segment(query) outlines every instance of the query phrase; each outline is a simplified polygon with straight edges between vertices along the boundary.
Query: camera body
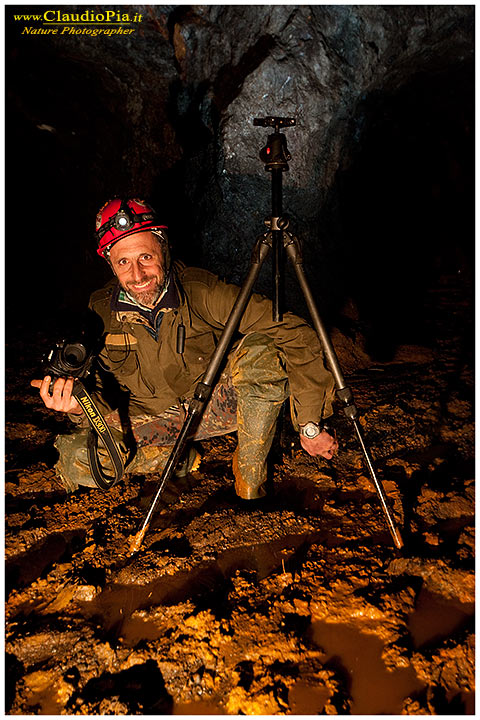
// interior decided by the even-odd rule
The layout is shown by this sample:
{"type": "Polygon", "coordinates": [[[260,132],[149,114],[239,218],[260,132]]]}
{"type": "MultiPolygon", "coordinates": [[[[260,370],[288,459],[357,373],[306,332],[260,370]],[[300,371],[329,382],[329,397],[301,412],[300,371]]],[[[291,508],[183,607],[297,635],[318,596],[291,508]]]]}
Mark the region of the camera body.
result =
{"type": "Polygon", "coordinates": [[[45,359],[43,368],[45,375],[50,375],[54,378],[66,378],[70,377],[79,378],[85,378],[90,371],[94,358],[94,354],[81,342],[70,342],[66,340],[62,340],[56,344],[54,348],[49,352],[45,359]]]}

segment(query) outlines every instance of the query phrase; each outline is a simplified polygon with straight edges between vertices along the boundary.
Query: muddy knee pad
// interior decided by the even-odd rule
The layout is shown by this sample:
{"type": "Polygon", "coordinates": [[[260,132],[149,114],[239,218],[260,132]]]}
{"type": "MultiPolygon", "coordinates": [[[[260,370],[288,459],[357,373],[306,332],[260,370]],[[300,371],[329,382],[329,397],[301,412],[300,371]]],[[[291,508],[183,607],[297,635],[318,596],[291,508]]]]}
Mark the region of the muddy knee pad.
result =
{"type": "Polygon", "coordinates": [[[127,467],[128,472],[139,475],[150,474],[156,472],[162,472],[171,453],[173,446],[160,446],[149,445],[138,448],[132,461],[127,467]]]}
{"type": "Polygon", "coordinates": [[[235,477],[235,488],[238,495],[246,499],[254,499],[265,495],[264,485],[267,473],[266,460],[272,444],[277,417],[284,401],[289,396],[287,375],[283,356],[269,337],[258,333],[253,333],[246,336],[231,358],[232,381],[237,393],[238,446],[233,459],[233,469],[235,477]]]}
{"type": "MultiPolygon", "coordinates": [[[[91,474],[87,451],[87,439],[89,432],[89,428],[67,435],[58,435],[54,444],[59,453],[59,459],[55,466],[58,475],[63,485],[68,492],[74,492],[80,486],[97,488],[98,487],[91,474]]],[[[121,432],[113,428],[110,428],[124,461],[128,459],[128,451],[121,432]]],[[[99,445],[98,452],[102,468],[109,474],[113,474],[113,467],[107,451],[99,445]]]]}
{"type": "Polygon", "coordinates": [[[87,452],[87,444],[88,428],[68,435],[58,435],[54,444],[59,453],[59,459],[55,466],[56,471],[63,485],[68,492],[74,492],[80,486],[97,487],[91,475],[87,452]]]}

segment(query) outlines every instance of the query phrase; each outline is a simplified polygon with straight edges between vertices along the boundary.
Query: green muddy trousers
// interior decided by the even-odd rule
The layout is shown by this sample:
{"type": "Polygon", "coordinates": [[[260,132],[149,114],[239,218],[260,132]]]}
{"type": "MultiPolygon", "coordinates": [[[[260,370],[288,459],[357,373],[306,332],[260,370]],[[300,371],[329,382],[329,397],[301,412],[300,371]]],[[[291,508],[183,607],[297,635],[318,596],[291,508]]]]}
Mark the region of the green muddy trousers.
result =
{"type": "MultiPolygon", "coordinates": [[[[283,354],[275,348],[272,339],[260,333],[251,333],[243,338],[238,347],[230,354],[226,367],[213,391],[193,440],[200,440],[237,431],[238,441],[233,460],[236,494],[243,499],[255,499],[265,495],[264,485],[267,474],[266,460],[272,444],[277,417],[284,400],[288,397],[288,383],[283,354]]],[[[179,406],[173,406],[159,416],[145,415],[129,417],[135,447],[128,441],[117,412],[113,412],[105,417],[126,462],[126,472],[130,474],[147,474],[163,470],[185,417],[185,410],[179,406]]],[[[71,493],[80,486],[96,487],[89,468],[86,445],[88,427],[83,427],[71,434],[58,436],[54,444],[60,455],[56,468],[65,488],[71,493]]],[[[196,453],[191,451],[177,470],[177,475],[186,474],[192,467],[196,453]]],[[[103,467],[108,471],[111,465],[108,455],[99,445],[99,454],[103,467]]]]}

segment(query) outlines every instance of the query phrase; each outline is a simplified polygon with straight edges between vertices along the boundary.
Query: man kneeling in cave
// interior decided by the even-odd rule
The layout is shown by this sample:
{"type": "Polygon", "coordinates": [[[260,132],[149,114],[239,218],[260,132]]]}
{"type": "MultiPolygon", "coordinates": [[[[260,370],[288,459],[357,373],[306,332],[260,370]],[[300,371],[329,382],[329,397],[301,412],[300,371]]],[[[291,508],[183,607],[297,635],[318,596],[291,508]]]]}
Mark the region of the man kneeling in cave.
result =
{"type": "MultiPolygon", "coordinates": [[[[128,401],[128,432],[118,403],[113,405],[98,372],[92,396],[105,416],[124,457],[128,474],[146,474],[162,471],[184,420],[187,404],[202,377],[238,295],[238,287],[222,282],[209,272],[171,261],[166,226],[159,223],[151,207],[139,199],[114,199],[103,206],[96,218],[97,253],[109,263],[115,277],[102,289],[92,293],[89,307],[102,319],[104,331],[100,365],[114,376],[128,401]]],[[[240,337],[229,354],[193,439],[199,440],[237,431],[238,442],[233,459],[236,495],[247,501],[264,497],[267,474],[266,462],[273,439],[277,417],[284,400],[290,396],[293,424],[299,432],[301,445],[309,455],[331,459],[338,447],[336,440],[322,428],[322,421],[331,415],[335,381],[325,366],[321,346],[316,333],[300,318],[288,312],[280,323],[272,320],[272,302],[254,293],[248,303],[238,329],[240,337]]],[[[56,468],[66,490],[73,491],[80,486],[96,487],[87,458],[88,423],[73,393],[73,379],[58,378],[50,389],[51,379],[48,375],[42,380],[33,380],[47,408],[65,413],[80,426],[74,433],[57,437],[55,445],[60,455],[56,468]]],[[[193,444],[176,473],[181,476],[198,466],[199,458],[193,444]]]]}

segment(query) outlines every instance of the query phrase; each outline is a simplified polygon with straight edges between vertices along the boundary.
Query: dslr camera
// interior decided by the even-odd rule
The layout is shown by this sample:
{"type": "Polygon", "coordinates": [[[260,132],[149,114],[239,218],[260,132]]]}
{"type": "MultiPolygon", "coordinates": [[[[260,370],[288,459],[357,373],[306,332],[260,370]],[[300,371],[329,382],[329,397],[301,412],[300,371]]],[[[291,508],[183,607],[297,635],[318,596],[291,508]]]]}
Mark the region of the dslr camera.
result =
{"type": "Polygon", "coordinates": [[[44,375],[52,375],[52,383],[55,378],[66,378],[70,377],[79,378],[85,378],[90,371],[94,358],[94,353],[90,350],[81,342],[70,342],[66,340],[62,340],[56,344],[54,348],[49,352],[44,361],[43,365],[44,375]]]}

